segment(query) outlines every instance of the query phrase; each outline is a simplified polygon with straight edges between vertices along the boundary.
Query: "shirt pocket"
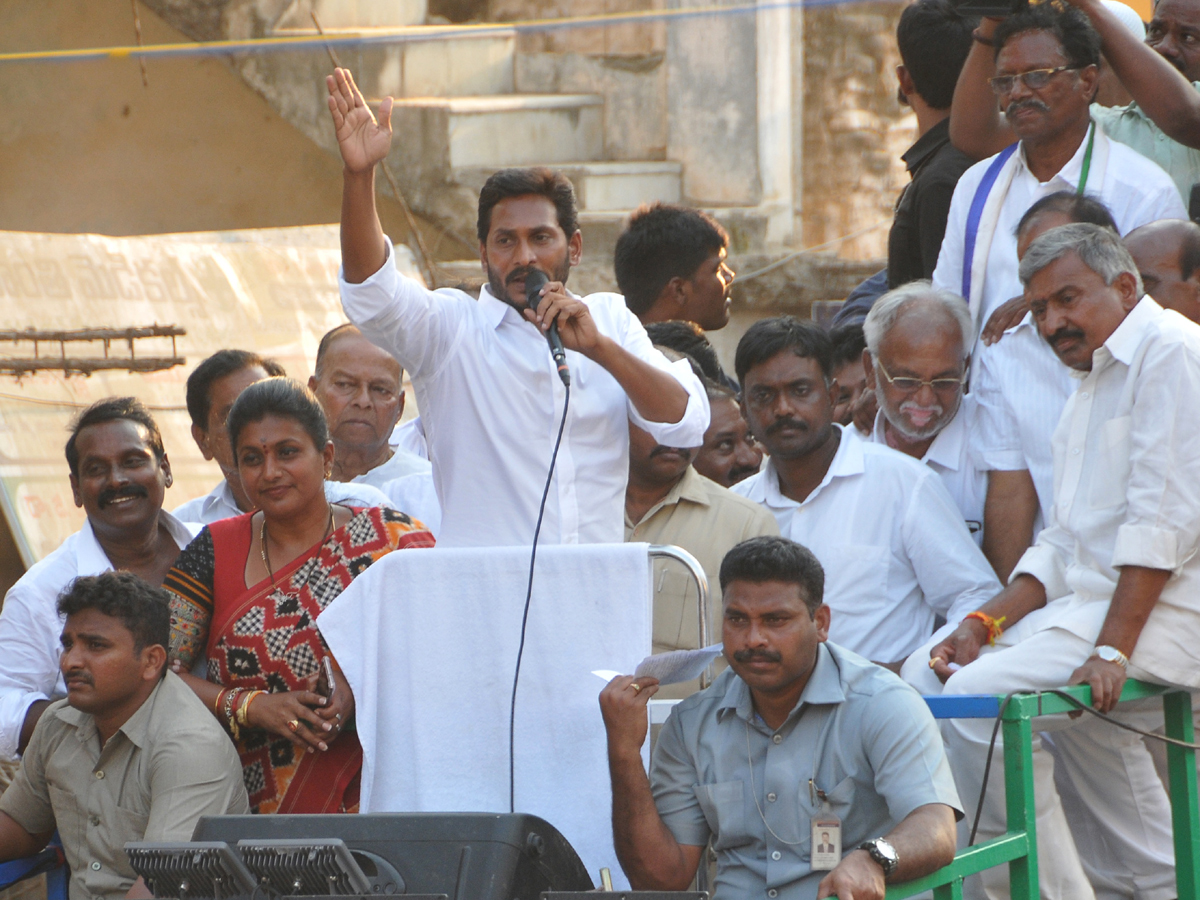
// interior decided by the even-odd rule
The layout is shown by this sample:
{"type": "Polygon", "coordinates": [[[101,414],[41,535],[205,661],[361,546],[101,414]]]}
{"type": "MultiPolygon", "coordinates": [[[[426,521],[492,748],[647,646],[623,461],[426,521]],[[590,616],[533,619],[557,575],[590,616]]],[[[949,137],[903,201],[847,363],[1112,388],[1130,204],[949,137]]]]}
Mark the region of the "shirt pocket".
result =
{"type": "Polygon", "coordinates": [[[145,833],[148,820],[148,815],[120,806],[115,807],[114,824],[121,834],[136,834],[137,838],[130,838],[130,840],[142,840],[145,833]]]}
{"type": "Polygon", "coordinates": [[[1131,416],[1123,416],[1106,421],[1100,428],[1097,463],[1092,469],[1087,501],[1092,509],[1105,509],[1120,505],[1125,502],[1131,468],[1131,416]]]}
{"type": "Polygon", "coordinates": [[[742,780],[709,784],[701,784],[694,787],[697,798],[712,834],[712,848],[718,851],[745,845],[751,842],[752,838],[747,829],[745,788],[742,780]]]}
{"type": "Polygon", "coordinates": [[[856,790],[856,782],[853,776],[847,776],[831,790],[827,792],[827,798],[830,809],[844,824],[852,809],[856,790]]]}

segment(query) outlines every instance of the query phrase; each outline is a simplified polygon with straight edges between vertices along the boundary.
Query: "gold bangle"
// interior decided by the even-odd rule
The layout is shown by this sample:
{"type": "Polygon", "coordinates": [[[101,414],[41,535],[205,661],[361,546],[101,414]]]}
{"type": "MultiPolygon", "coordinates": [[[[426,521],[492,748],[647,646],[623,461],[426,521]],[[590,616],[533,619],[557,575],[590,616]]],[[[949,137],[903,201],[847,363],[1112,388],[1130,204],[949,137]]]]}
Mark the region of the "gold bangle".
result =
{"type": "Polygon", "coordinates": [[[248,693],[238,709],[237,716],[238,724],[243,727],[249,727],[248,716],[248,711],[251,704],[257,697],[266,692],[261,690],[253,690],[248,693]]]}

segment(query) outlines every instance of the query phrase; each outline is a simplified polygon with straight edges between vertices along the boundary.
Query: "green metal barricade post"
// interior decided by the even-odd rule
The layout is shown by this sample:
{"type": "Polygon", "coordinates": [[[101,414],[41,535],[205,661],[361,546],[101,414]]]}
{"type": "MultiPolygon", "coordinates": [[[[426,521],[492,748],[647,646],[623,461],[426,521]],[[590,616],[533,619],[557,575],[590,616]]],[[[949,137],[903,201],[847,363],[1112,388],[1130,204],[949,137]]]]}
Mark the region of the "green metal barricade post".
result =
{"type": "MultiPolygon", "coordinates": [[[[951,864],[923,878],[887,887],[887,900],[900,900],[932,889],[935,900],[961,900],[963,878],[1008,863],[1012,900],[1035,900],[1039,896],[1032,750],[1033,720],[1040,716],[1073,712],[1080,708],[1069,697],[1086,706],[1091,704],[1091,692],[1088,686],[1074,686],[1054,692],[1026,693],[1005,697],[926,697],[935,718],[994,718],[1000,714],[1004,746],[1007,828],[1006,834],[960,851],[951,864]]],[[[1168,743],[1167,750],[1179,900],[1200,900],[1200,818],[1195,750],[1168,743]]],[[[1122,702],[1162,696],[1167,736],[1189,743],[1195,742],[1190,693],[1132,680],[1123,687],[1122,702]]]]}

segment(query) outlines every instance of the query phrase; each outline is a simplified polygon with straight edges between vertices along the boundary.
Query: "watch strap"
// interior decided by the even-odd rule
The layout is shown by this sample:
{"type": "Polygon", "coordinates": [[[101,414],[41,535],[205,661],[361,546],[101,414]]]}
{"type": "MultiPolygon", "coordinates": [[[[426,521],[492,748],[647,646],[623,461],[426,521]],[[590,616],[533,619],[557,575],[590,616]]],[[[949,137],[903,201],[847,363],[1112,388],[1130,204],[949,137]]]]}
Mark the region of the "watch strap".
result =
{"type": "Polygon", "coordinates": [[[1100,645],[1095,647],[1094,654],[1105,661],[1114,662],[1119,665],[1124,669],[1128,669],[1129,660],[1127,656],[1117,648],[1110,645],[1100,645]]]}
{"type": "Polygon", "coordinates": [[[885,877],[890,877],[899,865],[899,859],[894,847],[882,837],[866,841],[859,845],[858,849],[865,850],[872,858],[883,869],[885,877]],[[885,844],[891,851],[891,855],[886,855],[878,845],[885,844]]]}

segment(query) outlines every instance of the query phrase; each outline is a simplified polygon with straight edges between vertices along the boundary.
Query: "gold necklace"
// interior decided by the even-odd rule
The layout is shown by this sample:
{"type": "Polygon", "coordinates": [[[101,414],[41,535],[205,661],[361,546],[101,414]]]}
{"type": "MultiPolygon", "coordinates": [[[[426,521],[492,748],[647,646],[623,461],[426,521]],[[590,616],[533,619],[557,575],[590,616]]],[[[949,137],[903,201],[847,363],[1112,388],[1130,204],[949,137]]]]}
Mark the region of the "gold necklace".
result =
{"type": "MultiPolygon", "coordinates": [[[[266,522],[265,511],[260,529],[260,551],[263,562],[274,585],[275,580],[269,557],[267,541],[266,522]]],[[[329,535],[332,531],[334,526],[334,519],[333,504],[327,504],[329,512],[329,521],[321,540],[323,542],[329,535]]]]}

